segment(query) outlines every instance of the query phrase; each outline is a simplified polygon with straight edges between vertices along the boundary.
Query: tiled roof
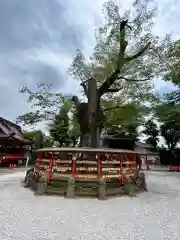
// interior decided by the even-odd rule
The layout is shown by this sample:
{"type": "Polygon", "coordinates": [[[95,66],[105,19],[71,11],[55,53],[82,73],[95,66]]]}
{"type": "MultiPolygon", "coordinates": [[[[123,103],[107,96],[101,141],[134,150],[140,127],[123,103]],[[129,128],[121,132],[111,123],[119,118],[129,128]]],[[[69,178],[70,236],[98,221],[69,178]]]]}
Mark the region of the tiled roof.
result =
{"type": "Polygon", "coordinates": [[[0,129],[2,130],[2,134],[1,132],[0,137],[11,136],[15,139],[16,139],[23,142],[30,143],[30,140],[24,137],[23,133],[22,132],[21,127],[17,125],[12,122],[1,117],[0,118],[0,129]]]}
{"type": "Polygon", "coordinates": [[[123,136],[119,134],[114,134],[112,135],[106,135],[102,137],[102,140],[106,139],[109,140],[117,140],[115,139],[119,140],[117,139],[124,140],[134,141],[135,140],[131,137],[123,135],[125,136],[121,137],[123,136]]]}
{"type": "Polygon", "coordinates": [[[137,147],[148,148],[152,148],[154,147],[150,144],[148,144],[140,142],[135,142],[136,146],[137,147]]]}

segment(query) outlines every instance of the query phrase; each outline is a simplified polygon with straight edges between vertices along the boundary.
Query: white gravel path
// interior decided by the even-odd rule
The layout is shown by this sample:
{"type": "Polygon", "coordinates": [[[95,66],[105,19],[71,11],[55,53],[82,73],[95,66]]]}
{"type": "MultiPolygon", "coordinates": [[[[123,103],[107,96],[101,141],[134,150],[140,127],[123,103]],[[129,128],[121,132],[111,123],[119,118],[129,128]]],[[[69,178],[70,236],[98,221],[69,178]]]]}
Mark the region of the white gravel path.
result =
{"type": "Polygon", "coordinates": [[[48,240],[52,239],[57,240],[102,240],[124,240],[157,240],[180,240],[180,173],[158,172],[147,172],[149,192],[140,194],[137,198],[132,199],[128,197],[115,198],[104,201],[99,201],[95,199],[65,199],[60,197],[48,196],[38,197],[33,195],[31,191],[20,186],[20,180],[24,173],[17,173],[6,176],[0,176],[0,240],[48,240]]]}

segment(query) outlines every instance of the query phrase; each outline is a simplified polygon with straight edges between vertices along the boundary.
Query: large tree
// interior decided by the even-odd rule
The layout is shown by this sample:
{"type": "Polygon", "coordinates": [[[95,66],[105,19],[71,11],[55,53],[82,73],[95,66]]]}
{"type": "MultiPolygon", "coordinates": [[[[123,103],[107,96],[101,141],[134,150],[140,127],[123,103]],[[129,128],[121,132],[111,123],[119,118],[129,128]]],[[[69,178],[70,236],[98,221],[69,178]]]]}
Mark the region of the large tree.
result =
{"type": "MultiPolygon", "coordinates": [[[[146,0],[135,0],[130,10],[121,15],[118,6],[112,1],[108,1],[104,6],[105,24],[98,29],[96,33],[96,44],[91,58],[87,61],[79,49],[70,68],[70,72],[74,78],[79,80],[82,87],[87,98],[87,102],[81,103],[76,96],[71,99],[76,103],[77,117],[80,126],[80,130],[85,129],[91,136],[91,146],[98,147],[99,132],[109,121],[109,116],[113,115],[114,120],[116,115],[116,111],[119,111],[118,119],[130,126],[136,125],[140,118],[136,112],[135,116],[136,120],[132,122],[134,111],[133,109],[142,108],[146,107],[154,98],[154,94],[152,78],[160,73],[162,69],[163,62],[159,56],[159,52],[163,52],[169,39],[167,38],[160,42],[157,37],[152,34],[152,30],[155,14],[155,9],[150,6],[146,0]],[[112,111],[106,109],[105,104],[109,99],[113,100],[114,109],[121,109],[112,111]],[[129,111],[131,120],[125,120],[126,117],[120,117],[120,114],[128,116],[127,112],[125,109],[129,111]],[[105,119],[107,116],[107,122],[105,119]]],[[[52,119],[66,100],[73,96],[64,96],[58,93],[52,93],[50,87],[44,84],[40,84],[37,91],[33,92],[26,87],[20,92],[29,94],[28,102],[31,103],[34,108],[32,112],[19,116],[18,121],[28,124],[33,124],[43,120],[52,119]]]]}
{"type": "Polygon", "coordinates": [[[104,5],[104,11],[106,22],[104,26],[100,27],[96,33],[96,39],[97,43],[92,56],[88,63],[79,49],[71,66],[70,71],[74,78],[79,79],[86,95],[88,100],[88,110],[86,119],[89,119],[88,125],[91,136],[91,146],[97,147],[99,130],[102,122],[102,115],[100,110],[102,97],[106,99],[110,95],[116,91],[116,97],[118,96],[122,100],[121,95],[124,95],[124,103],[130,102],[135,99],[138,101],[138,99],[149,101],[152,96],[150,92],[152,89],[152,79],[155,75],[159,74],[162,69],[161,60],[158,53],[164,49],[168,39],[167,37],[163,42],[159,42],[157,37],[152,35],[152,28],[155,15],[155,9],[150,7],[147,1],[138,0],[134,1],[130,10],[121,15],[120,12],[120,7],[111,0],[104,5]]]}

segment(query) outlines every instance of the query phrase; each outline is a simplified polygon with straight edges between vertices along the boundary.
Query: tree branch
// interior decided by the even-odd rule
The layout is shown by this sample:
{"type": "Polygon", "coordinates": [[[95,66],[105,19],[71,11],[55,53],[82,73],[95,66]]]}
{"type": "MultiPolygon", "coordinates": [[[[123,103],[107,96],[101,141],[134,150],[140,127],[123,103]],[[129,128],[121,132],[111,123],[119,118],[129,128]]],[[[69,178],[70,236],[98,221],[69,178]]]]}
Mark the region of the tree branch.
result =
{"type": "Polygon", "coordinates": [[[108,90],[116,80],[118,76],[119,72],[120,74],[121,69],[124,65],[125,61],[124,60],[124,56],[125,50],[127,46],[127,41],[125,39],[125,28],[127,24],[128,20],[127,20],[120,22],[120,44],[118,58],[116,66],[116,70],[108,77],[100,87],[98,91],[99,91],[99,96],[101,97],[104,93],[108,92],[108,90]]]}
{"type": "Polygon", "coordinates": [[[115,109],[120,108],[124,108],[126,106],[118,106],[117,104],[117,106],[109,108],[104,109],[103,112],[104,112],[115,109]]]}
{"type": "Polygon", "coordinates": [[[151,42],[148,43],[148,44],[137,53],[135,55],[125,58],[126,61],[130,61],[135,59],[142,55],[150,46],[151,42]]]}
{"type": "Polygon", "coordinates": [[[88,99],[88,87],[86,83],[88,83],[89,80],[93,79],[92,75],[90,78],[86,80],[81,82],[80,85],[81,86],[82,86],[85,94],[88,99]]]}
{"type": "Polygon", "coordinates": [[[117,70],[109,76],[106,80],[100,87],[98,91],[99,91],[99,96],[101,96],[105,93],[109,91],[108,90],[111,86],[116,80],[119,73],[119,71],[117,70]]]}
{"type": "Polygon", "coordinates": [[[113,89],[108,89],[107,93],[111,93],[118,92],[121,90],[122,90],[122,88],[120,89],[115,89],[111,88],[113,89]]]}
{"type": "Polygon", "coordinates": [[[136,79],[129,79],[121,76],[117,79],[123,79],[130,82],[142,82],[150,80],[149,78],[144,79],[140,80],[136,79]]]}
{"type": "Polygon", "coordinates": [[[88,96],[88,89],[85,83],[86,82],[83,82],[79,84],[83,87],[84,92],[87,98],[88,96]]]}

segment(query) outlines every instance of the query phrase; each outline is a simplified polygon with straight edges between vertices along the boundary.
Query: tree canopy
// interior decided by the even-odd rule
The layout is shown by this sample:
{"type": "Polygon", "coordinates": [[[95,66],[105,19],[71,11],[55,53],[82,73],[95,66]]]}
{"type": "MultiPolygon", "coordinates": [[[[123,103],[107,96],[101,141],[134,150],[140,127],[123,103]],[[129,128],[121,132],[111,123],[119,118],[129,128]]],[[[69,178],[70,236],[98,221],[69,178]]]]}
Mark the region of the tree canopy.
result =
{"type": "Polygon", "coordinates": [[[83,84],[85,80],[91,77],[95,78],[99,87],[99,93],[101,96],[108,91],[111,86],[116,89],[119,88],[121,92],[125,95],[132,98],[134,96],[136,100],[147,92],[147,90],[152,90],[152,85],[151,81],[153,77],[160,73],[164,64],[158,53],[168,45],[169,39],[167,36],[163,41],[159,41],[158,37],[152,34],[152,29],[156,14],[156,8],[148,4],[148,1],[134,1],[131,8],[122,15],[120,13],[120,6],[116,5],[113,0],[105,2],[103,12],[106,20],[105,24],[97,29],[96,36],[96,46],[94,47],[94,51],[88,62],[80,50],[78,50],[70,69],[70,73],[83,84]]]}
{"type": "MultiPolygon", "coordinates": [[[[56,93],[52,92],[52,86],[51,84],[47,84],[41,83],[43,84],[37,84],[36,87],[36,91],[32,91],[28,88],[27,87],[23,87],[20,91],[22,93],[28,95],[27,103],[31,104],[32,112],[29,112],[24,114],[17,117],[16,122],[21,124],[30,126],[43,121],[49,120],[53,120],[60,107],[71,98],[71,96],[67,96],[61,93],[56,93]]],[[[69,104],[70,100],[68,103],[65,104],[69,104]]]]}

